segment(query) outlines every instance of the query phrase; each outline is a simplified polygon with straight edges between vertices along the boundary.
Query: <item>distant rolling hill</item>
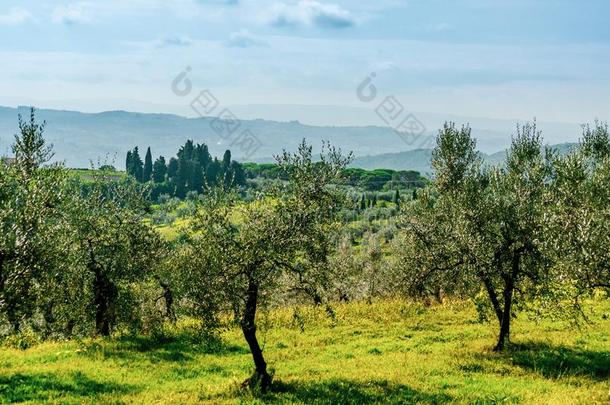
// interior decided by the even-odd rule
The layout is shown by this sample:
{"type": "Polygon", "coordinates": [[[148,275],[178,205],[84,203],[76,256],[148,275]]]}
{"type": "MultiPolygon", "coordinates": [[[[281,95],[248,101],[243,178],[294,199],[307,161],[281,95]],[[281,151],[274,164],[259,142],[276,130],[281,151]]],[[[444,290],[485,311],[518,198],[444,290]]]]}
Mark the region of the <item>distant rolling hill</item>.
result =
{"type": "MultiPolygon", "coordinates": [[[[358,154],[376,154],[393,152],[411,148],[391,128],[370,126],[364,127],[337,127],[304,125],[298,122],[281,122],[261,120],[242,120],[238,129],[231,136],[221,136],[211,128],[214,117],[188,118],[166,114],[147,114],[116,111],[97,113],[86,113],[40,109],[37,113],[37,119],[47,121],[46,139],[54,144],[57,160],[65,161],[70,167],[88,167],[90,160],[96,161],[108,154],[116,157],[116,167],[123,168],[126,151],[138,145],[142,150],[150,145],[153,155],[174,156],[178,147],[188,139],[208,144],[211,154],[221,156],[226,149],[231,149],[234,159],[252,161],[267,160],[285,149],[294,150],[303,137],[318,150],[325,140],[347,151],[354,151],[358,154]],[[260,142],[260,146],[251,155],[247,149],[241,147],[238,135],[248,129],[260,142]]],[[[28,115],[28,108],[12,108],[0,107],[0,155],[7,152],[17,130],[17,114],[28,115]]]]}
{"type": "Polygon", "coordinates": [[[356,157],[350,166],[371,170],[379,168],[398,170],[415,170],[424,174],[431,171],[430,165],[431,149],[418,149],[415,150],[375,155],[356,157]]]}
{"type": "MultiPolygon", "coordinates": [[[[356,157],[350,166],[371,170],[378,168],[383,168],[397,170],[416,170],[423,174],[430,174],[432,170],[430,165],[430,161],[432,153],[432,149],[420,149],[393,153],[356,157]]],[[[502,164],[506,156],[506,149],[492,154],[481,153],[485,161],[488,165],[497,165],[502,164]]],[[[550,147],[555,149],[561,154],[566,154],[576,146],[576,143],[561,143],[563,144],[551,145],[550,147]]]]}
{"type": "MultiPolygon", "coordinates": [[[[304,138],[318,150],[324,140],[347,151],[353,151],[357,157],[353,165],[368,168],[414,169],[424,173],[429,172],[429,150],[418,142],[410,144],[403,141],[391,128],[379,126],[321,126],[305,125],[296,121],[282,122],[257,119],[241,120],[238,130],[231,137],[221,136],[211,128],[214,117],[189,118],[168,114],[150,114],[115,111],[93,113],[40,109],[37,113],[37,119],[47,121],[46,139],[55,146],[56,160],[63,161],[70,167],[89,167],[91,161],[105,163],[107,154],[117,168],[123,169],[125,152],[137,145],[142,149],[150,146],[154,156],[163,155],[167,157],[174,156],[178,147],[188,139],[207,143],[212,154],[220,156],[227,149],[231,149],[234,158],[243,161],[268,161],[284,149],[292,150],[304,138]],[[247,149],[241,147],[237,134],[248,129],[260,142],[260,146],[250,155],[247,149]]],[[[484,152],[493,152],[507,147],[510,141],[510,128],[505,120],[479,119],[473,125],[473,134],[484,152]]],[[[10,148],[17,130],[17,113],[27,116],[29,112],[27,107],[12,108],[0,106],[0,156],[10,154],[10,148]]],[[[430,140],[437,133],[436,124],[442,117],[420,115],[429,127],[424,135],[430,140]]],[[[575,129],[571,124],[548,123],[548,126],[563,134],[570,133],[575,129]]],[[[495,153],[488,158],[495,159],[495,153]]],[[[449,116],[452,120],[460,118],[449,116]]]]}

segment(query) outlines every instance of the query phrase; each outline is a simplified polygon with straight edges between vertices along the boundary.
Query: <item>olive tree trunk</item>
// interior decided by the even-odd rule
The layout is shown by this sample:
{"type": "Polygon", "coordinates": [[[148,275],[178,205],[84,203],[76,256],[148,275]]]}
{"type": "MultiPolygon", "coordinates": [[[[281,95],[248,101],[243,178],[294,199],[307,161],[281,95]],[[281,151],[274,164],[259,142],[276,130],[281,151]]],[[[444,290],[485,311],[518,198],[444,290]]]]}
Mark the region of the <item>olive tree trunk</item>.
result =
{"type": "Polygon", "coordinates": [[[106,275],[98,266],[93,269],[95,275],[94,282],[94,293],[95,317],[96,335],[109,336],[110,334],[110,325],[113,317],[112,304],[116,295],[116,287],[106,275]]]}
{"type": "Polygon", "coordinates": [[[494,349],[494,351],[500,351],[504,350],[506,344],[509,340],[510,336],[510,331],[511,311],[513,291],[514,289],[512,281],[511,280],[506,287],[503,294],[504,301],[504,305],[501,322],[500,323],[500,330],[497,344],[494,349]]]}
{"type": "Polygon", "coordinates": [[[267,365],[264,359],[262,350],[256,336],[256,328],[255,319],[258,301],[259,286],[253,278],[249,279],[245,308],[241,320],[241,326],[244,337],[248,344],[252,355],[255,367],[255,371],[250,382],[253,384],[260,384],[260,388],[262,392],[266,392],[271,384],[271,377],[267,371],[267,365]]]}

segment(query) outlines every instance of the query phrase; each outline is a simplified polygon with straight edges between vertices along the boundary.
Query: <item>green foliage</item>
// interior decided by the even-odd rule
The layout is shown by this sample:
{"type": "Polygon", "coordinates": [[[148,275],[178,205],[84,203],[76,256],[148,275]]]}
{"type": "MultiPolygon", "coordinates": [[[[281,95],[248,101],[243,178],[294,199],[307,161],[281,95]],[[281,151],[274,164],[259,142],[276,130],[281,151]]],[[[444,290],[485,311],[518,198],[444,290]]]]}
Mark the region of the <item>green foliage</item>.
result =
{"type": "MultiPolygon", "coordinates": [[[[578,296],[591,291],[592,286],[603,286],[608,283],[595,284],[585,280],[599,280],[608,276],[607,269],[600,261],[586,259],[574,251],[587,252],[583,247],[580,226],[591,224],[592,216],[597,216],[594,227],[607,223],[607,208],[600,206],[592,207],[589,195],[584,191],[589,177],[584,161],[574,156],[559,158],[551,151],[543,152],[541,136],[535,122],[518,128],[503,167],[484,169],[468,127],[457,128],[452,124],[446,124],[439,134],[432,164],[435,170],[434,191],[420,194],[404,218],[406,233],[398,253],[403,259],[403,269],[408,290],[429,294],[431,285],[474,296],[480,296],[473,282],[477,281],[488,297],[488,303],[500,326],[499,340],[496,349],[502,350],[509,337],[511,320],[519,309],[536,308],[536,314],[542,314],[544,309],[555,309],[554,314],[572,315],[580,314],[578,296]],[[571,298],[571,307],[563,306],[571,298]]],[[[603,150],[604,129],[598,126],[594,131],[586,129],[583,151],[603,150]]],[[[603,228],[597,233],[591,228],[587,234],[588,252],[601,252],[603,228]]],[[[609,201],[607,195],[594,192],[605,202],[609,201]]]]}
{"type": "Polygon", "coordinates": [[[41,336],[30,329],[25,330],[5,337],[2,343],[6,347],[21,350],[25,350],[38,345],[42,342],[41,336]]]}
{"type": "Polygon", "coordinates": [[[127,153],[126,164],[127,164],[126,168],[126,172],[140,182],[143,182],[143,163],[139,154],[138,147],[134,147],[133,151],[127,153]]]}
{"type": "MultiPolygon", "coordinates": [[[[518,128],[503,166],[485,167],[469,128],[447,124],[440,130],[432,163],[436,173],[431,185],[415,172],[346,169],[351,157],[325,145],[319,160],[312,157],[312,148],[303,141],[295,153],[283,152],[276,165],[238,164],[227,150],[221,160],[211,158],[207,146],[187,141],[167,165],[163,156],[154,161],[149,148],[143,163],[137,147],[126,155],[128,175],[117,174],[112,167],[69,171],[45,161],[53,155],[32,112],[29,123],[19,119],[20,131],[14,146],[16,160],[0,162],[0,329],[8,355],[0,365],[8,369],[24,352],[40,354],[43,363],[60,359],[31,346],[60,345],[49,341],[66,338],[85,338],[68,356],[77,356],[78,368],[90,361],[95,364],[147,362],[147,371],[162,380],[138,380],[133,386],[164,385],[167,369],[182,386],[171,393],[173,402],[234,400],[311,402],[319,398],[361,402],[540,401],[530,391],[532,378],[571,378],[570,383],[589,385],[579,392],[583,401],[602,398],[608,373],[605,334],[583,336],[568,345],[563,341],[541,343],[525,340],[507,346],[513,322],[528,337],[562,332],[565,319],[607,322],[608,316],[586,311],[583,305],[610,292],[610,137],[605,123],[584,128],[582,143],[566,155],[544,148],[535,122],[518,128]],[[274,370],[266,365],[269,359],[297,371],[287,380],[279,379],[269,393],[274,370]],[[492,335],[479,322],[497,319],[499,333],[494,355],[486,349],[492,335]],[[185,395],[183,378],[223,388],[216,393],[195,387],[185,395]],[[243,373],[249,354],[255,370],[243,384],[224,377],[243,373]],[[229,367],[212,364],[210,373],[199,368],[222,353],[223,362],[239,359],[229,367]],[[319,383],[319,373],[306,363],[311,356],[330,378],[319,383]],[[518,389],[500,377],[508,372],[512,382],[523,377],[527,384],[518,389]],[[446,373],[463,385],[447,388],[446,373]],[[113,334],[115,339],[89,340],[87,336],[113,334]],[[414,302],[385,301],[397,296],[418,300],[414,302]],[[235,343],[239,332],[245,340],[248,350],[235,343]],[[308,356],[294,356],[294,348],[300,346],[308,356]],[[416,369],[401,367],[405,362],[417,365],[416,369]],[[575,349],[584,342],[595,347],[575,349]],[[318,353],[328,345],[333,353],[318,353]],[[363,386],[356,376],[367,377],[363,386]]],[[[42,400],[86,400],[155,402],[161,390],[147,395],[118,383],[105,385],[81,374],[31,374],[29,359],[0,379],[0,401],[42,400]]]]}
{"type": "MultiPolygon", "coordinates": [[[[79,286],[81,298],[75,297],[73,302],[82,302],[82,296],[89,296],[86,306],[81,303],[74,306],[69,305],[65,308],[66,316],[80,313],[88,322],[95,321],[95,333],[107,335],[119,324],[128,323],[133,318],[132,311],[137,309],[132,297],[131,283],[152,276],[154,267],[158,262],[162,248],[160,239],[157,233],[143,222],[142,211],[147,205],[139,188],[129,180],[119,182],[106,178],[101,174],[89,187],[84,188],[75,181],[71,186],[70,198],[64,209],[67,218],[66,241],[72,248],[71,254],[66,261],[70,263],[70,274],[61,277],[73,277],[59,284],[79,286]]],[[[68,322],[76,323],[77,319],[68,319],[68,322]]]]}
{"type": "Polygon", "coordinates": [[[165,158],[161,156],[153,163],[151,151],[148,147],[143,167],[140,163],[137,147],[127,153],[127,172],[141,182],[147,182],[151,180],[155,183],[151,191],[151,199],[156,200],[160,194],[169,194],[183,199],[190,192],[202,193],[207,189],[221,184],[225,187],[243,187],[246,183],[245,173],[241,164],[231,160],[231,154],[229,150],[225,152],[222,163],[212,158],[206,144],[194,144],[192,140],[188,140],[177,152],[177,158],[171,158],[166,166],[165,158]]]}
{"type": "Polygon", "coordinates": [[[196,314],[205,315],[204,322],[213,324],[216,319],[213,315],[224,309],[231,310],[239,323],[252,353],[255,366],[254,379],[260,379],[261,390],[267,390],[271,380],[256,334],[255,316],[259,307],[265,304],[265,298],[280,287],[279,281],[285,275],[294,279],[297,288],[311,295],[314,300],[320,300],[316,284],[322,282],[330,246],[328,234],[334,213],[339,207],[336,193],[329,187],[330,181],[336,178],[348,161],[336,149],[330,149],[327,155],[323,155],[319,163],[313,162],[311,148],[303,142],[296,153],[292,155],[285,152],[278,160],[280,166],[285,170],[290,181],[277,195],[262,196],[252,203],[238,205],[236,195],[224,189],[212,189],[203,201],[201,209],[196,215],[193,222],[193,252],[198,252],[198,257],[185,265],[186,273],[182,278],[187,286],[186,297],[196,314]]]}
{"type": "Polygon", "coordinates": [[[610,140],[607,125],[596,123],[595,128],[585,127],[582,147],[563,157],[556,157],[553,164],[555,180],[548,191],[548,200],[553,202],[549,206],[547,220],[545,222],[547,234],[551,236],[546,241],[547,251],[559,268],[558,273],[571,275],[573,293],[584,296],[593,288],[610,288],[610,238],[610,210],[608,202],[610,198],[610,140]]]}
{"type": "Polygon", "coordinates": [[[143,169],[143,172],[141,181],[143,182],[147,182],[151,180],[153,169],[152,155],[151,152],[150,147],[148,147],[147,150],[145,157],[143,169]]]}
{"type": "Polygon", "coordinates": [[[15,142],[12,147],[18,167],[27,174],[44,164],[50,161],[53,157],[52,146],[47,144],[43,136],[46,123],[38,124],[35,118],[35,110],[32,106],[30,110],[30,117],[29,121],[24,121],[21,115],[18,115],[18,120],[19,134],[15,134],[15,142]]]}
{"type": "Polygon", "coordinates": [[[16,135],[16,141],[13,148],[16,157],[13,164],[0,163],[0,313],[3,321],[8,323],[11,331],[18,332],[29,322],[37,311],[39,302],[37,298],[44,295],[44,280],[60,263],[62,252],[48,241],[55,240],[59,232],[56,224],[61,221],[62,212],[59,206],[63,196],[63,185],[66,179],[66,171],[59,165],[43,166],[52,155],[52,150],[44,141],[43,134],[44,126],[35,123],[34,109],[32,109],[30,122],[26,123],[19,119],[20,134],[16,135]]]}
{"type": "MultiPolygon", "coordinates": [[[[69,176],[67,171],[58,165],[45,165],[45,159],[52,157],[51,148],[44,143],[43,133],[44,125],[36,125],[33,110],[30,123],[26,124],[20,120],[21,134],[17,136],[14,148],[17,158],[13,164],[0,164],[0,225],[3,231],[0,241],[0,310],[4,333],[14,332],[20,337],[29,332],[45,338],[69,337],[90,334],[94,323],[96,332],[107,335],[117,323],[132,324],[142,318],[133,315],[139,307],[135,302],[131,283],[145,279],[161,250],[161,243],[157,233],[143,222],[143,217],[137,214],[147,207],[141,188],[128,178],[117,177],[115,173],[107,169],[69,176]]],[[[134,150],[129,156],[133,168],[139,154],[134,150]]]]}
{"type": "Polygon", "coordinates": [[[167,168],[165,159],[163,156],[159,156],[155,161],[153,165],[152,174],[152,179],[154,183],[162,183],[166,180],[167,168]]]}
{"type": "MultiPolygon", "coordinates": [[[[420,175],[420,173],[416,171],[403,170],[399,171],[384,169],[366,170],[358,168],[347,168],[342,171],[340,179],[337,183],[364,189],[366,191],[379,191],[383,190],[420,188],[424,187],[428,184],[428,180],[420,175]]],[[[267,163],[263,164],[247,163],[244,166],[246,177],[251,178],[259,178],[288,180],[287,176],[281,169],[279,165],[267,163]]]]}

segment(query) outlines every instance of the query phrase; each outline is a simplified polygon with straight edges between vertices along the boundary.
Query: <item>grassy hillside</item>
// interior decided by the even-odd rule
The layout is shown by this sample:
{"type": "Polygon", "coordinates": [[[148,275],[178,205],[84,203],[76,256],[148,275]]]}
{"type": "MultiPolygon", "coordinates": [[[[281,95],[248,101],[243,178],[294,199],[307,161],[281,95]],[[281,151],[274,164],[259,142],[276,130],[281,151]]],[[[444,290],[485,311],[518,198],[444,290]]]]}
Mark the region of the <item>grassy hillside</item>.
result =
{"type": "MultiPolygon", "coordinates": [[[[100,174],[99,170],[83,169],[69,169],[68,171],[71,176],[78,177],[85,182],[89,180],[93,180],[95,176],[100,174]]],[[[114,172],[104,172],[104,176],[107,178],[112,178],[118,180],[126,177],[126,173],[122,171],[116,171],[114,172]]]]}
{"type": "Polygon", "coordinates": [[[270,365],[275,368],[275,391],[261,399],[238,387],[251,371],[251,358],[238,329],[229,329],[222,335],[222,343],[199,339],[186,322],[167,332],[164,338],[122,336],[113,340],[89,339],[78,341],[40,344],[26,350],[0,348],[0,402],[107,403],[342,403],[528,403],[607,403],[610,399],[610,338],[609,301],[591,304],[593,324],[579,328],[555,322],[534,323],[523,316],[515,321],[512,349],[503,354],[492,353],[496,327],[476,322],[476,312],[471,304],[459,302],[426,308],[422,304],[387,301],[372,304],[353,303],[336,306],[336,319],[330,319],[322,308],[300,307],[296,318],[294,308],[278,310],[262,316],[260,334],[270,365]]]}

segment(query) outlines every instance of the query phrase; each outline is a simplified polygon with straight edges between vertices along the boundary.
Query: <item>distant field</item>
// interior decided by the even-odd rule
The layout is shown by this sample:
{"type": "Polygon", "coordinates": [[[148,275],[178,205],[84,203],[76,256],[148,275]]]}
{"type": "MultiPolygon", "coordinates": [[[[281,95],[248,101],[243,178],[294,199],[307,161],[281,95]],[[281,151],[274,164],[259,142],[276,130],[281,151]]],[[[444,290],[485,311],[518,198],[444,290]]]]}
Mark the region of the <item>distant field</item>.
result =
{"type": "Polygon", "coordinates": [[[177,219],[173,224],[169,225],[160,225],[155,227],[160,234],[163,238],[169,241],[173,241],[179,236],[181,232],[187,231],[190,223],[188,219],[177,219]]]}
{"type": "Polygon", "coordinates": [[[43,343],[26,350],[0,348],[0,402],[107,403],[340,403],[525,403],[583,403],[610,403],[610,301],[599,301],[591,305],[593,325],[577,328],[556,322],[533,323],[522,316],[513,323],[513,347],[503,355],[490,351],[495,341],[495,325],[476,323],[476,311],[470,303],[456,303],[426,308],[419,304],[390,301],[371,304],[355,303],[336,306],[336,320],[329,319],[322,308],[303,307],[299,309],[301,322],[295,322],[294,309],[277,310],[261,317],[260,324],[273,327],[259,330],[268,361],[275,370],[275,391],[261,398],[239,389],[240,383],[248,377],[252,368],[250,356],[238,330],[228,330],[223,335],[223,344],[198,342],[185,322],[160,339],[124,336],[110,340],[94,339],[57,343],[43,343]]]}
{"type": "MultiPolygon", "coordinates": [[[[79,177],[83,180],[91,180],[94,178],[93,176],[97,175],[101,172],[97,170],[87,169],[68,169],[69,173],[75,177],[79,177]]],[[[126,177],[126,173],[122,171],[116,171],[114,172],[105,172],[106,177],[110,176],[116,179],[121,179],[126,177]]]]}

